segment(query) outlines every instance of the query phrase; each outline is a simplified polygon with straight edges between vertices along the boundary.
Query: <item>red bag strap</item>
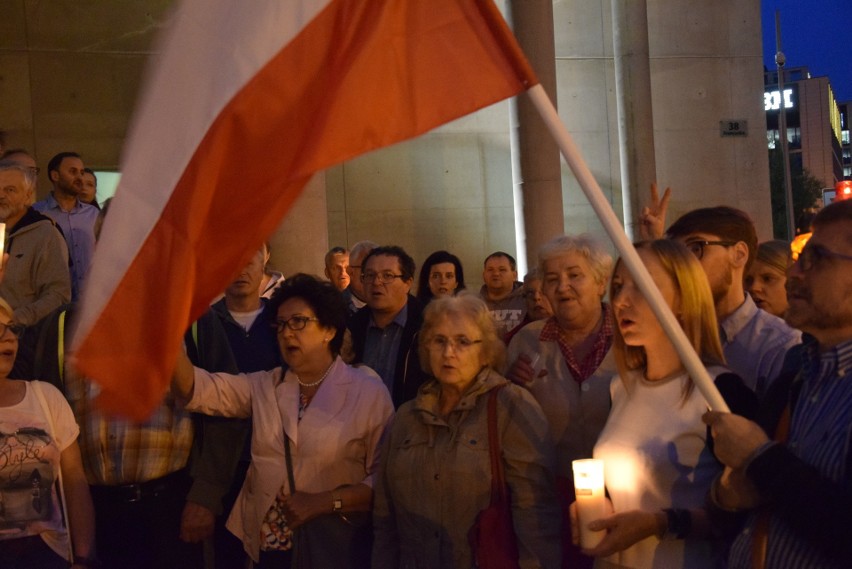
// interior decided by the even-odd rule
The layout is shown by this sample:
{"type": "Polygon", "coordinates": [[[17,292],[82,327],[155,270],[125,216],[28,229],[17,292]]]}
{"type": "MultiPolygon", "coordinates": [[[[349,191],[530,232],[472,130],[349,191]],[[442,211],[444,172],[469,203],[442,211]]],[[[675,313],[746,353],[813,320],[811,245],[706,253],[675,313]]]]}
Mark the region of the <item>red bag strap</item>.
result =
{"type": "Polygon", "coordinates": [[[508,499],[508,496],[502,460],[502,455],[497,424],[497,397],[500,390],[507,385],[507,382],[492,389],[489,393],[487,412],[490,461],[491,463],[491,503],[495,505],[499,501],[504,501],[508,499]]]}

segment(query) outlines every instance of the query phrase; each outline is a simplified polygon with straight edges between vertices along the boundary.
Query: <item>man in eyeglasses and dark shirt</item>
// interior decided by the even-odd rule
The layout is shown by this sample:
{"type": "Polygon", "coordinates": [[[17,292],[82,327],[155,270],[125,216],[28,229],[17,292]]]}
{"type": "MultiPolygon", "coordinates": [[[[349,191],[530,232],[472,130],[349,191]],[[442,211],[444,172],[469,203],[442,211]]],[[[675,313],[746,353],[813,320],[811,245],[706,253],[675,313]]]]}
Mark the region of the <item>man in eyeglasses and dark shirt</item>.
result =
{"type": "Polygon", "coordinates": [[[366,305],[350,317],[348,327],[352,335],[356,363],[363,363],[377,372],[389,390],[395,407],[415,397],[425,377],[419,363],[417,339],[422,322],[422,308],[414,297],[409,294],[415,273],[415,261],[399,246],[384,246],[373,249],[363,260],[360,277],[364,288],[366,305]]]}
{"type": "Polygon", "coordinates": [[[803,344],[788,351],[783,370],[766,395],[756,424],[734,414],[711,412],[703,418],[712,428],[716,455],[728,468],[714,486],[713,499],[717,505],[730,510],[750,509],[746,524],[730,548],[729,568],[742,569],[753,567],[828,568],[848,567],[852,554],[852,447],[852,295],[852,200],[830,204],[815,217],[813,235],[787,274],[789,307],[784,320],[804,332],[803,344]]]}
{"type": "Polygon", "coordinates": [[[790,327],[781,319],[758,308],[744,288],[744,277],[756,256],[758,242],[754,225],[748,214],[735,208],[720,206],[693,210],[683,215],[668,228],[666,236],[684,243],[699,260],[708,278],[714,299],[724,354],[728,367],[743,378],[744,382],[762,399],[771,383],[780,373],[786,351],[801,341],[801,332],[790,327]]]}

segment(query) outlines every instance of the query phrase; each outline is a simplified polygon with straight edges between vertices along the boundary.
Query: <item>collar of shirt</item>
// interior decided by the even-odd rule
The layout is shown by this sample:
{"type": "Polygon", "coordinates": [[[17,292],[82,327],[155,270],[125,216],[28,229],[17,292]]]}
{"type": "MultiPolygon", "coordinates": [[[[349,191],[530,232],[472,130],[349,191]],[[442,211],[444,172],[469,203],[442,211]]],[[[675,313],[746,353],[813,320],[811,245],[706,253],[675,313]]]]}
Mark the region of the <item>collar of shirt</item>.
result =
{"type": "MultiPolygon", "coordinates": [[[[391,323],[391,324],[397,324],[400,328],[404,328],[407,322],[408,303],[406,302],[402,309],[398,312],[391,323]]],[[[376,325],[371,312],[371,315],[368,327],[375,328],[380,328],[376,325]]]]}
{"type": "Polygon", "coordinates": [[[736,336],[753,318],[759,309],[750,296],[746,293],[744,302],[732,313],[719,324],[722,343],[731,342],[736,336]]]}
{"type": "Polygon", "coordinates": [[[824,352],[820,353],[817,339],[807,334],[802,337],[805,350],[803,354],[806,376],[812,378],[821,374],[821,370],[836,370],[837,376],[842,378],[848,374],[852,374],[852,339],[843,342],[824,352]]]}
{"type": "Polygon", "coordinates": [[[592,349],[582,362],[577,361],[570,346],[564,338],[555,317],[550,317],[542,329],[539,337],[540,341],[555,341],[558,345],[571,374],[578,383],[582,383],[596,371],[611,347],[614,330],[614,325],[611,308],[608,303],[601,303],[602,309],[602,324],[596,336],[592,349]]]}
{"type": "MultiPolygon", "coordinates": [[[[46,209],[55,209],[59,210],[64,211],[56,200],[52,191],[45,200],[46,205],[46,209]]],[[[82,209],[82,205],[78,198],[77,200],[76,198],[74,207],[66,213],[75,212],[82,209]]]]}

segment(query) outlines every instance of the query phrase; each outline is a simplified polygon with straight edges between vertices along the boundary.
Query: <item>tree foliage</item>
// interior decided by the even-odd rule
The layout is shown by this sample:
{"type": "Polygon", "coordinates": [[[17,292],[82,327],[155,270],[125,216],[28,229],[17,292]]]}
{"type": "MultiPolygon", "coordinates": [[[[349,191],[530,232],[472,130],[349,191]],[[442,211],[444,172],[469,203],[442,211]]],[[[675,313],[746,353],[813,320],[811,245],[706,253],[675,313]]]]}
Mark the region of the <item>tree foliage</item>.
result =
{"type": "MultiPolygon", "coordinates": [[[[787,239],[786,199],[785,192],[783,158],[780,148],[769,150],[771,198],[774,238],[787,239]]],[[[793,200],[794,221],[798,219],[806,209],[813,207],[822,196],[823,183],[815,177],[805,168],[801,167],[801,161],[791,161],[791,181],[793,200]]]]}

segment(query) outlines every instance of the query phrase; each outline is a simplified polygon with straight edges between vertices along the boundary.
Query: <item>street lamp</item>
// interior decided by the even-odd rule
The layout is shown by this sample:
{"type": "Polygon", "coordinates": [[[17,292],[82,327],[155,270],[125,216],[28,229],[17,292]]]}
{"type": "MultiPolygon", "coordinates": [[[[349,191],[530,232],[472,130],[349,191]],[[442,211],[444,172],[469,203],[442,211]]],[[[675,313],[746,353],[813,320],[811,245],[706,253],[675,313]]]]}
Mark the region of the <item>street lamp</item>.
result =
{"type": "Polygon", "coordinates": [[[778,121],[779,131],[779,141],[781,145],[783,164],[787,221],[788,240],[792,240],[795,235],[795,221],[794,216],[789,154],[786,123],[786,107],[784,103],[784,92],[783,69],[786,62],[786,58],[782,50],[781,43],[780,10],[776,10],[775,15],[776,39],[776,50],[775,61],[777,68],[779,96],[780,100],[778,121]]]}

